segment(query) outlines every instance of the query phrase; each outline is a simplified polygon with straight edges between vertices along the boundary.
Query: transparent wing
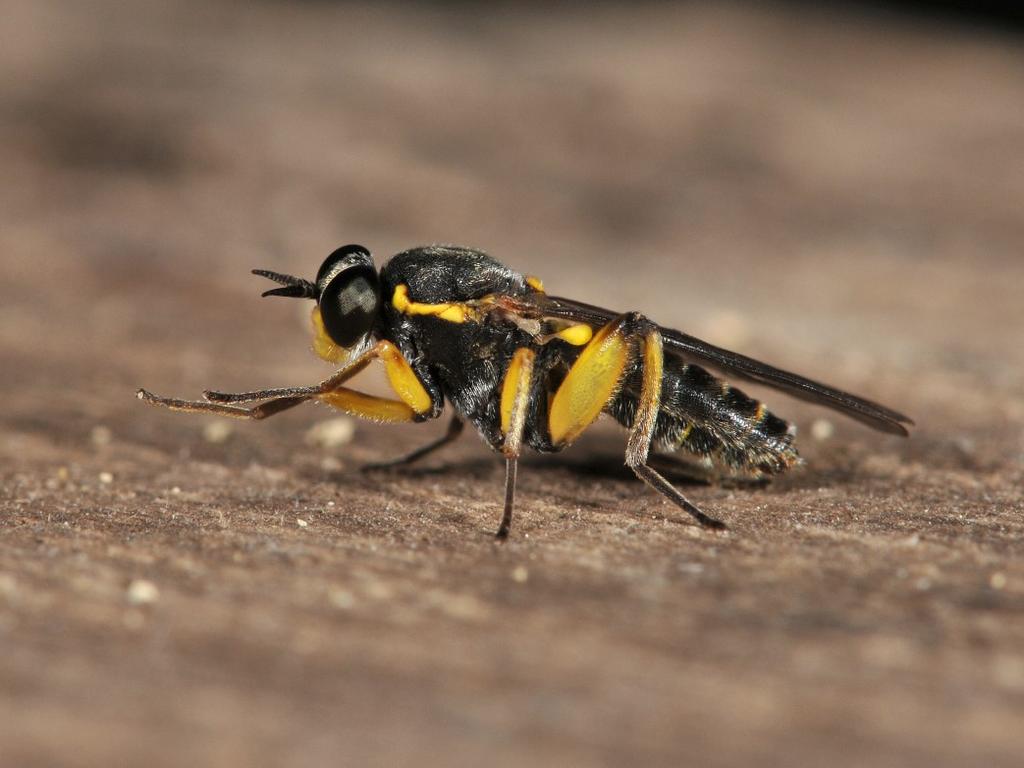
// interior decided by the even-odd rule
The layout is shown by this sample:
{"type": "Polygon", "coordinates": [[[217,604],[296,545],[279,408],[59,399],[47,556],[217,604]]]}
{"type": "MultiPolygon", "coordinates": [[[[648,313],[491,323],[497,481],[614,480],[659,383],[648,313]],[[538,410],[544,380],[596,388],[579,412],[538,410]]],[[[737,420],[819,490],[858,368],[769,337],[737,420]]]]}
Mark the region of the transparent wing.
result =
{"type": "MultiPolygon", "coordinates": [[[[913,421],[905,415],[869,400],[711,344],[673,329],[661,328],[666,352],[689,361],[699,361],[734,377],[751,381],[771,387],[803,400],[831,408],[880,431],[906,436],[908,431],[905,425],[913,425],[913,421]]],[[[592,325],[598,328],[616,317],[619,313],[566,298],[535,294],[536,307],[542,316],[592,325]]]]}

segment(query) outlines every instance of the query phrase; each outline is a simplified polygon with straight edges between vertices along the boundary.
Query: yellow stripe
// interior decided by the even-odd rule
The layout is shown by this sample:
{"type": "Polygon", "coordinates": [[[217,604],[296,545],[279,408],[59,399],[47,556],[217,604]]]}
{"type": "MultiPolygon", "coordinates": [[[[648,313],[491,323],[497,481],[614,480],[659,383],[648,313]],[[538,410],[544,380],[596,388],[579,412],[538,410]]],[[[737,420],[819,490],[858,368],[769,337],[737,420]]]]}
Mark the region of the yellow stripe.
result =
{"type": "Polygon", "coordinates": [[[459,303],[451,303],[429,304],[410,301],[408,297],[408,287],[404,284],[400,284],[395,288],[392,298],[392,304],[399,312],[409,315],[432,315],[449,322],[458,323],[464,322],[471,313],[467,305],[459,303]]]}
{"type": "Polygon", "coordinates": [[[544,288],[543,281],[539,278],[535,276],[529,275],[525,277],[525,283],[532,288],[537,292],[544,293],[544,288]]]}

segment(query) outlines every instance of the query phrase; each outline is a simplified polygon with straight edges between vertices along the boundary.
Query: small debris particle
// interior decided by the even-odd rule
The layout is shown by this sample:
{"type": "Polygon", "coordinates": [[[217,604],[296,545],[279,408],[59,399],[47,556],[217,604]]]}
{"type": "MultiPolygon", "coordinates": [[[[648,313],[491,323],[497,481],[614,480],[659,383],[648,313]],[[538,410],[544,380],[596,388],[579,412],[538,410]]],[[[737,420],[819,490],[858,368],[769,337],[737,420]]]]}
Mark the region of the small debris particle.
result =
{"type": "Polygon", "coordinates": [[[181,493],[181,488],[178,486],[173,486],[170,491],[171,493],[176,495],[181,493]]]}
{"type": "Polygon", "coordinates": [[[332,606],[341,610],[349,610],[353,608],[355,604],[355,597],[351,591],[341,588],[334,588],[329,591],[328,596],[328,600],[332,606]]]}
{"type": "Polygon", "coordinates": [[[1007,578],[1005,574],[1000,572],[996,572],[991,575],[989,580],[989,584],[992,589],[999,590],[1004,589],[1007,583],[1007,578]]]}
{"type": "Polygon", "coordinates": [[[835,428],[832,422],[826,419],[819,418],[814,420],[811,426],[811,434],[813,438],[819,441],[824,441],[830,438],[834,435],[835,428]]]}
{"type": "Polygon", "coordinates": [[[157,587],[153,582],[143,579],[135,579],[128,585],[127,595],[129,602],[135,605],[145,605],[155,603],[159,598],[159,591],[157,587]]]}
{"type": "Polygon", "coordinates": [[[518,583],[523,583],[527,582],[529,575],[528,569],[524,565],[519,565],[514,568],[511,575],[513,580],[518,583]]]}
{"type": "Polygon", "coordinates": [[[321,462],[321,469],[326,472],[336,472],[341,470],[343,465],[340,460],[333,456],[328,455],[323,458],[321,462]]]}
{"type": "Polygon", "coordinates": [[[915,588],[921,591],[926,591],[930,589],[932,585],[932,583],[930,579],[926,577],[922,577],[917,579],[915,583],[915,588]]]}
{"type": "Polygon", "coordinates": [[[104,471],[99,473],[98,478],[100,483],[105,484],[109,484],[113,482],[114,476],[109,472],[104,471]]]}
{"type": "Polygon", "coordinates": [[[67,467],[62,466],[57,469],[56,475],[58,480],[63,481],[67,481],[70,477],[70,473],[67,467]]]}
{"type": "Polygon", "coordinates": [[[342,446],[352,441],[355,433],[355,422],[352,418],[341,417],[318,423],[307,431],[305,438],[307,444],[314,445],[325,448],[333,448],[342,446]]]}
{"type": "Polygon", "coordinates": [[[113,434],[109,428],[103,425],[98,425],[93,427],[90,433],[90,439],[93,445],[97,447],[101,447],[108,446],[112,441],[113,434]]]}
{"type": "Polygon", "coordinates": [[[202,430],[203,438],[208,442],[214,444],[220,444],[226,442],[232,435],[234,431],[234,426],[229,422],[222,420],[216,420],[205,424],[202,430]]]}
{"type": "Polygon", "coordinates": [[[367,596],[373,599],[380,600],[387,600],[393,597],[394,593],[393,589],[388,585],[381,581],[374,580],[365,584],[364,589],[367,596]]]}
{"type": "Polygon", "coordinates": [[[489,610],[487,605],[474,596],[466,594],[454,594],[442,593],[438,596],[437,603],[443,612],[453,618],[465,621],[480,621],[487,618],[489,610]]]}
{"type": "Polygon", "coordinates": [[[307,528],[309,524],[307,520],[300,518],[296,518],[296,524],[301,528],[307,528]]]}

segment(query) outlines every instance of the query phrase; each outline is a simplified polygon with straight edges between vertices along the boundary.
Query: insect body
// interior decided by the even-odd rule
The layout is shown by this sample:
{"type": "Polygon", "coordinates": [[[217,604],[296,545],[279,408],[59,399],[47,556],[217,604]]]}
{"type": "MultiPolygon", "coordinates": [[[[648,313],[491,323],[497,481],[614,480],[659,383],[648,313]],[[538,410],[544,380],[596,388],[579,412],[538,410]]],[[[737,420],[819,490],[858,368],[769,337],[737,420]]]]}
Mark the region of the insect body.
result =
{"type": "Polygon", "coordinates": [[[647,462],[652,447],[666,451],[682,450],[716,462],[735,472],[753,476],[777,474],[797,462],[793,429],[759,403],[707,371],[703,365],[830,407],[883,431],[906,436],[909,418],[888,408],[657,325],[635,311],[622,314],[545,293],[540,281],[513,271],[480,251],[454,246],[430,246],[401,252],[376,271],[369,250],[349,244],[328,256],[314,282],[259,269],[253,272],[283,285],[262,294],[313,299],[314,352],[341,369],[315,386],[263,390],[236,394],[206,392],[204,402],[161,398],[140,389],[138,396],[149,403],[179,411],[211,413],[246,419],[262,419],[314,399],[352,415],[382,422],[417,422],[440,417],[447,400],[455,412],[445,436],[389,465],[409,464],[455,439],[468,419],[488,444],[506,458],[505,508],[496,536],[506,538],[511,524],[518,457],[525,445],[539,452],[556,452],[569,445],[604,412],[628,429],[626,463],[638,477],[709,528],[725,527],[698,509],[647,462]],[[396,398],[374,397],[349,388],[347,382],[375,360],[382,362],[396,398]]]}

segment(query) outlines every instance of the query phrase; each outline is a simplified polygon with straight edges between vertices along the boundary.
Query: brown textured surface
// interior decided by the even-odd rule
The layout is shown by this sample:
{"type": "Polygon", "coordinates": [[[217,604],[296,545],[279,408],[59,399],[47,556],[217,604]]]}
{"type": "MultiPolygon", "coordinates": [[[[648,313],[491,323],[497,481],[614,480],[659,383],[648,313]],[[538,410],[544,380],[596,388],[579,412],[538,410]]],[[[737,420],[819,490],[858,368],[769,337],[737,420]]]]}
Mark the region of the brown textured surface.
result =
{"type": "Polygon", "coordinates": [[[1024,567],[1022,555],[1024,184],[1024,60],[1019,40],[837,15],[812,18],[733,7],[542,13],[291,4],[2,2],[0,33],[0,393],[0,764],[5,766],[430,764],[1019,765],[1024,743],[1024,567]],[[379,256],[419,242],[456,241],[485,248],[564,294],[628,309],[905,409],[920,422],[909,442],[878,435],[820,410],[768,394],[773,409],[799,423],[806,467],[764,489],[689,487],[690,496],[733,526],[722,536],[655,519],[666,507],[621,468],[622,435],[604,425],[559,459],[529,459],[521,472],[519,516],[509,544],[494,546],[503,469],[471,436],[415,472],[365,477],[356,468],[437,435],[443,427],[358,427],[353,443],[328,449],[304,439],[324,413],[313,408],[235,429],[222,443],[204,420],[151,411],[131,397],[139,384],[166,394],[311,382],[325,371],[310,355],[298,303],[260,301],[253,265],[309,274],[336,243],[366,242],[379,256]]]}

